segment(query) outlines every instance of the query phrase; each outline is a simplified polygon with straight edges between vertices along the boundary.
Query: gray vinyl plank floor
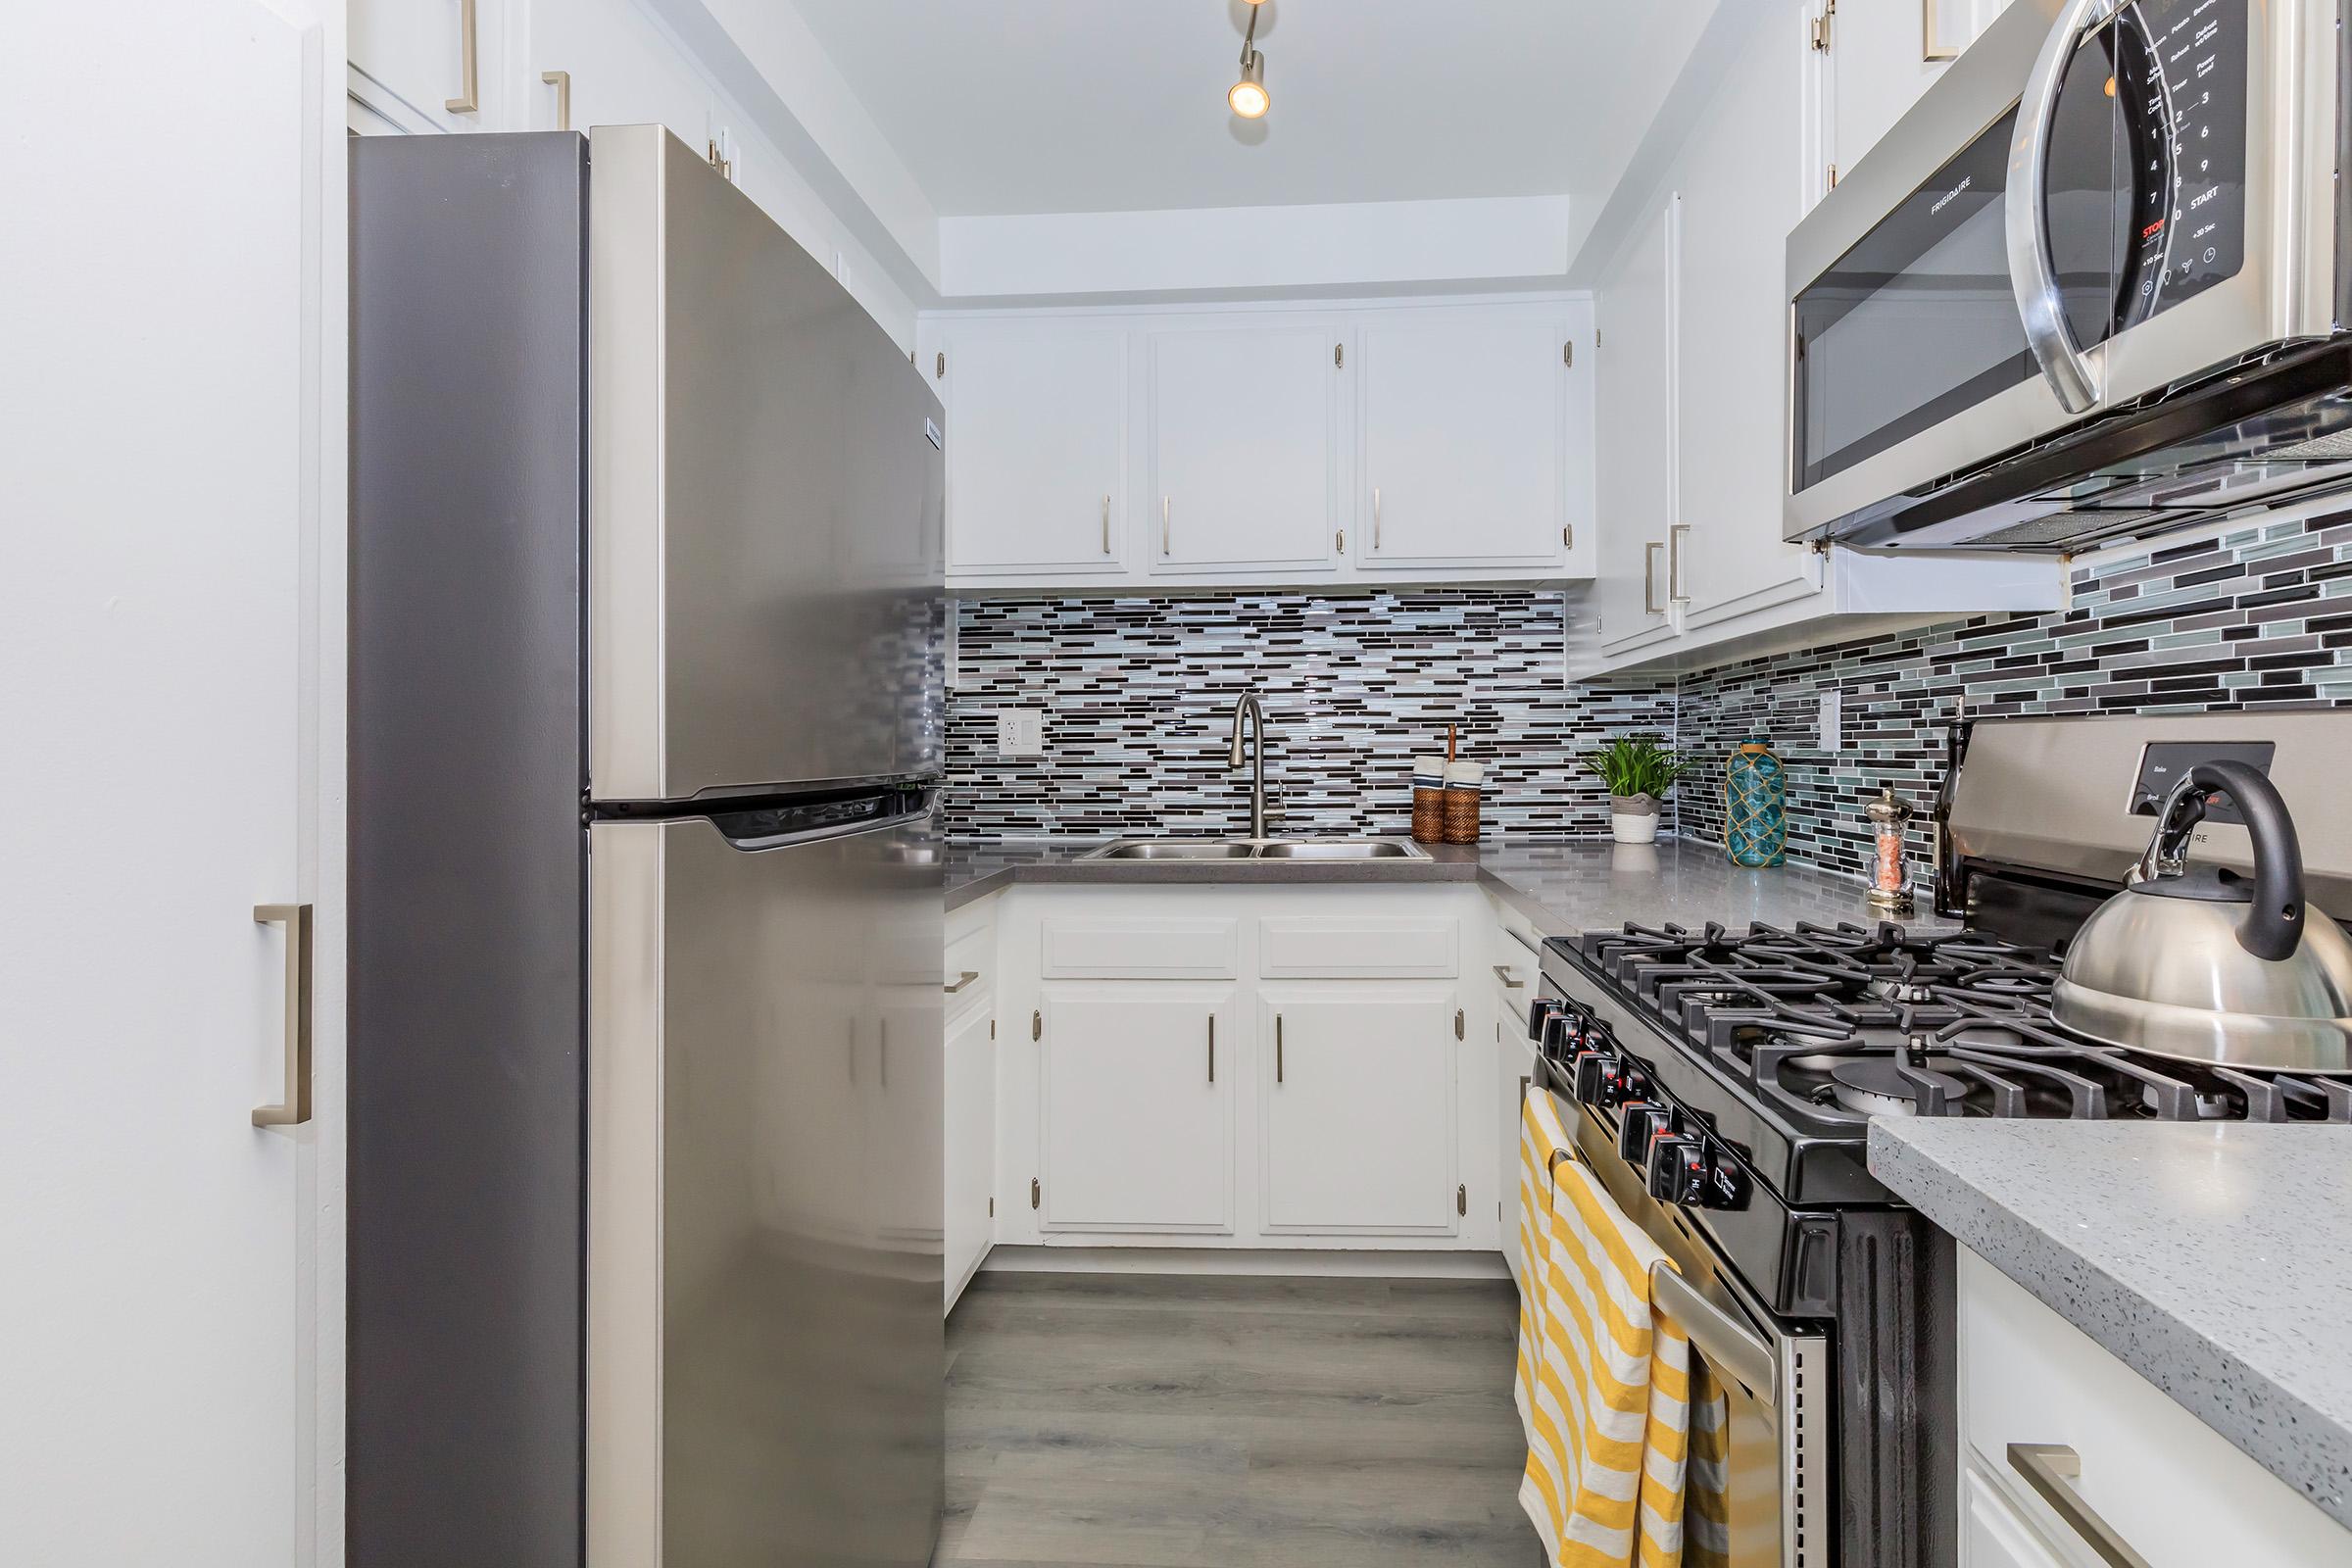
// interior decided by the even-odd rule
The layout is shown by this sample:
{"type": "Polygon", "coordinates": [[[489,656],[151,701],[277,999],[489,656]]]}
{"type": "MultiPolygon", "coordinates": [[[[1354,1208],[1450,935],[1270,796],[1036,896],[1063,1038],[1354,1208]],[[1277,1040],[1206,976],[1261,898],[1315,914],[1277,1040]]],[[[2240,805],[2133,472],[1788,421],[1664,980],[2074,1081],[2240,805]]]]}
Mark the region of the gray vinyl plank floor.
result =
{"type": "Polygon", "coordinates": [[[1451,1568],[1532,1568],[1542,1553],[1515,1498],[1525,1448],[1511,1396],[1515,1304],[1507,1283],[992,1273],[974,1281],[949,1321],[948,1506],[937,1563],[943,1568],[1303,1568],[1444,1564],[1451,1568]]]}

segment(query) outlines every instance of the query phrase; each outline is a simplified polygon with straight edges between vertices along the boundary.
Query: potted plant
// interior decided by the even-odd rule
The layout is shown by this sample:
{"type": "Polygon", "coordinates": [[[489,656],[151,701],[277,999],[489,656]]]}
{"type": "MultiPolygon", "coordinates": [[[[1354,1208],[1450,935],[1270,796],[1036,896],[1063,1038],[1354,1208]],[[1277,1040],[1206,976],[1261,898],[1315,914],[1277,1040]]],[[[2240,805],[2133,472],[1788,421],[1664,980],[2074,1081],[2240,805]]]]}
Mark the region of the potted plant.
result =
{"type": "Polygon", "coordinates": [[[1622,736],[1582,756],[1585,769],[1601,779],[1609,790],[1612,837],[1619,843],[1642,844],[1655,842],[1660,801],[1695,763],[1679,759],[1655,732],[1638,732],[1622,736]]]}

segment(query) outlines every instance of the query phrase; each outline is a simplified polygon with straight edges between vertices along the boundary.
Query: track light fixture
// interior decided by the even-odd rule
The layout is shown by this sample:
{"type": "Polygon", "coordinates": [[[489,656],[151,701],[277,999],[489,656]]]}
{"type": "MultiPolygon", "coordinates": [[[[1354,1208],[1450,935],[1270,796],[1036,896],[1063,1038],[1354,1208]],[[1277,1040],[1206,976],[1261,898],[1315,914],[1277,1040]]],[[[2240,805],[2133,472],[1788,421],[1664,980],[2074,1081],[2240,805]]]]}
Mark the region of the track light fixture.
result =
{"type": "Polygon", "coordinates": [[[1246,120],[1256,120],[1264,117],[1270,106],[1270,97],[1264,84],[1264,65],[1262,57],[1253,46],[1261,0],[1250,0],[1250,14],[1240,63],[1241,74],[1228,92],[1229,107],[1236,116],[1246,120]]]}

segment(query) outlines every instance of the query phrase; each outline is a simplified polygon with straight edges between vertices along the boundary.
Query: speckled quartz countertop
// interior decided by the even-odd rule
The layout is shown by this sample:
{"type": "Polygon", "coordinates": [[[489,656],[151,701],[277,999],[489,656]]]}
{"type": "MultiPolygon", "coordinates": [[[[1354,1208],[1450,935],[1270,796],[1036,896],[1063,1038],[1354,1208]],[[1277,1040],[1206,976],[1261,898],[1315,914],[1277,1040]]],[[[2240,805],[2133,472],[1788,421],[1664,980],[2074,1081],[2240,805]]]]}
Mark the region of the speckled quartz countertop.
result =
{"type": "Polygon", "coordinates": [[[2352,1128],[2308,1124],[2185,1125],[2181,1123],[1882,1119],[1871,1126],[1870,1168],[1884,1183],[2341,1523],[2352,1527],[2352,1128]]]}
{"type": "Polygon", "coordinates": [[[951,847],[944,855],[950,909],[1018,882],[1151,886],[1193,885],[1480,883],[1503,897],[1549,936],[1627,922],[1744,925],[1748,922],[1873,921],[1861,884],[1801,866],[1747,871],[1729,864],[1719,844],[1668,839],[1653,846],[1621,846],[1604,841],[1493,842],[1468,847],[1429,846],[1431,858],[1342,862],[1295,861],[1090,861],[1079,858],[1099,844],[1059,840],[951,847]]]}

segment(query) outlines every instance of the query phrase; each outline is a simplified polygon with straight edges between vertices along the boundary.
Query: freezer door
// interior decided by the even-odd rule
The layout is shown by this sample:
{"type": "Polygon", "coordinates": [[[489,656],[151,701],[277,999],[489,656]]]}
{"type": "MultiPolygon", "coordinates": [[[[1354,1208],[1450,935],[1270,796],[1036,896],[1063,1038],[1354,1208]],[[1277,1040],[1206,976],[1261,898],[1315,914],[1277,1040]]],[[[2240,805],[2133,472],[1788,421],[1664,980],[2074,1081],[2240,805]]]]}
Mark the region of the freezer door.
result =
{"type": "Polygon", "coordinates": [[[943,912],[927,818],[837,836],[760,815],[600,823],[591,829],[588,1268],[588,1568],[718,1568],[753,1562],[921,1568],[934,1548],[943,1483],[943,912]]]}
{"type": "Polygon", "coordinates": [[[933,772],[940,750],[943,621],[943,410],[907,358],[835,278],[701,157],[659,126],[597,127],[590,136],[590,744],[593,798],[605,802],[685,799],[781,786],[933,772]]]}

